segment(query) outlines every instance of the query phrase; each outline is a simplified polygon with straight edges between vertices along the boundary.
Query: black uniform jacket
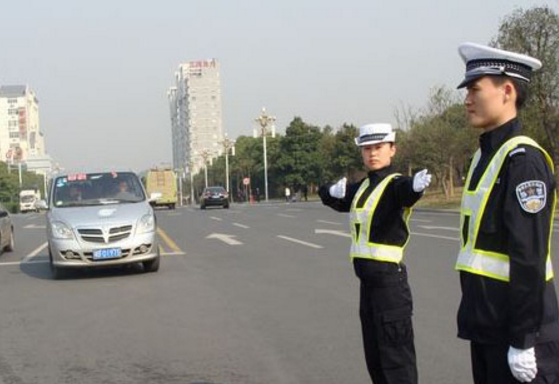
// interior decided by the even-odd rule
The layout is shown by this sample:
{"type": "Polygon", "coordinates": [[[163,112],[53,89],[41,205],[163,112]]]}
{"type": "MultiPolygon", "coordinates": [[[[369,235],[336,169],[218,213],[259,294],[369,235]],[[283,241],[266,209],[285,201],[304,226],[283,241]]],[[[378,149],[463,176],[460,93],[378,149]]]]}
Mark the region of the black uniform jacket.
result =
{"type": "MultiPolygon", "coordinates": [[[[389,183],[382,196],[371,222],[370,241],[383,244],[400,246],[404,245],[409,235],[407,227],[403,216],[404,208],[413,206],[422,195],[413,191],[413,181],[411,177],[398,176],[389,183]]],[[[347,185],[345,198],[339,199],[330,196],[329,191],[330,185],[320,187],[319,194],[323,203],[339,212],[349,212],[354,198],[361,184],[365,179],[357,183],[352,183],[347,185]]],[[[364,281],[370,276],[374,276],[377,272],[398,268],[397,264],[359,258],[354,258],[355,273],[364,281]]],[[[396,172],[389,166],[380,170],[368,173],[370,184],[357,203],[358,207],[362,207],[376,186],[387,176],[396,172]]]]}
{"type": "MultiPolygon", "coordinates": [[[[559,338],[559,329],[557,301],[553,280],[546,282],[545,276],[550,233],[550,223],[553,200],[556,189],[554,176],[542,152],[531,146],[521,146],[516,150],[511,151],[504,163],[488,201],[481,223],[476,248],[506,254],[510,257],[510,283],[462,271],[460,277],[463,294],[458,313],[458,337],[486,344],[507,344],[522,349],[530,348],[536,344],[559,338]],[[536,213],[530,213],[522,208],[517,192],[517,187],[527,181],[540,181],[545,183],[547,196],[544,208],[536,213]]],[[[513,137],[521,135],[520,125],[517,119],[513,119],[502,126],[480,136],[481,159],[474,171],[468,190],[474,190],[493,156],[503,143],[513,137]]],[[[467,228],[462,228],[464,237],[467,228]]]]}

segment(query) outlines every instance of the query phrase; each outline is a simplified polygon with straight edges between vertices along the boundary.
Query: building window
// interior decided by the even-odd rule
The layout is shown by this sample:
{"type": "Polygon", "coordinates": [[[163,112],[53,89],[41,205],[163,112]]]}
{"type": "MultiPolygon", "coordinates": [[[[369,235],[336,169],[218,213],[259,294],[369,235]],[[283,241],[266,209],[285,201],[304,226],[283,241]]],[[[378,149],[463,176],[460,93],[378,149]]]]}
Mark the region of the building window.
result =
{"type": "Polygon", "coordinates": [[[18,132],[11,132],[10,131],[9,136],[11,139],[17,138],[18,140],[20,136],[20,133],[18,132]]]}

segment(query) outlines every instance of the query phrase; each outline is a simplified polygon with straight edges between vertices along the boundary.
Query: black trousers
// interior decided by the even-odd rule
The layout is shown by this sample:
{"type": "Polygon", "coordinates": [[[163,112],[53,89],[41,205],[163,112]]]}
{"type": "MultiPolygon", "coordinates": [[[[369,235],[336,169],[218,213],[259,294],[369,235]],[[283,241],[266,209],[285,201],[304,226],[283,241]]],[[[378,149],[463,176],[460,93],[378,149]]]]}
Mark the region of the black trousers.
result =
{"type": "Polygon", "coordinates": [[[365,355],[368,371],[374,384],[417,384],[418,379],[412,322],[412,297],[407,278],[407,274],[405,266],[401,264],[361,260],[354,263],[356,273],[361,280],[360,293],[360,316],[361,320],[365,355]]]}
{"type": "MultiPolygon", "coordinates": [[[[521,383],[513,377],[508,364],[507,356],[509,345],[493,344],[483,344],[472,342],[471,347],[472,370],[475,384],[516,384],[521,383]]],[[[538,374],[531,384],[559,384],[559,342],[548,342],[550,343],[538,344],[535,348],[538,374]]]]}

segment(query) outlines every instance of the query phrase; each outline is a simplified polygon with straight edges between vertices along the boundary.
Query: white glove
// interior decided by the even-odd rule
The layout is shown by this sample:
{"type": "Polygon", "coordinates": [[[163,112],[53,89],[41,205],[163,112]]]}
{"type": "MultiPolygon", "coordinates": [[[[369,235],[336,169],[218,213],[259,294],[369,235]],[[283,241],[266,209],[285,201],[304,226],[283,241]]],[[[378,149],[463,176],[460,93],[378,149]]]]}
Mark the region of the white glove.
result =
{"type": "Polygon", "coordinates": [[[427,169],[423,169],[423,170],[415,174],[413,180],[413,190],[418,193],[423,191],[429,186],[431,181],[432,175],[428,173],[427,169]]]}
{"type": "Polygon", "coordinates": [[[535,352],[534,348],[524,349],[517,349],[511,346],[508,352],[508,363],[512,374],[518,381],[527,383],[533,381],[537,374],[537,366],[535,352]]]}
{"type": "Polygon", "coordinates": [[[332,197],[340,199],[344,198],[346,193],[346,187],[347,179],[344,177],[335,184],[330,187],[329,189],[329,193],[332,197]]]}

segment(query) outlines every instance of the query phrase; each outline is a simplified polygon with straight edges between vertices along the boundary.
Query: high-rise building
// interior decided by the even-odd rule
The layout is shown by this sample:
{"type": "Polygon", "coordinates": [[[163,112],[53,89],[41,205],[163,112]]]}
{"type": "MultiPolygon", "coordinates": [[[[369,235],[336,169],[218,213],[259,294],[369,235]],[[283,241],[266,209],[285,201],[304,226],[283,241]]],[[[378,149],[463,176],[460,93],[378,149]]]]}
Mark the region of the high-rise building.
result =
{"type": "Polygon", "coordinates": [[[28,86],[20,85],[13,85],[9,86],[0,86],[0,160],[4,161],[22,168],[45,176],[45,182],[53,170],[54,163],[52,159],[46,152],[44,135],[40,129],[39,118],[39,103],[35,94],[28,86]]]}
{"type": "Polygon", "coordinates": [[[41,157],[45,155],[45,146],[44,137],[39,127],[39,103],[35,94],[28,86],[20,85],[13,86],[0,86],[0,155],[3,161],[16,161],[26,162],[27,159],[33,157],[41,157]]]}
{"type": "Polygon", "coordinates": [[[173,168],[189,171],[188,164],[192,164],[192,172],[197,173],[204,165],[204,155],[209,159],[219,156],[223,134],[220,73],[220,65],[216,59],[201,61],[196,61],[180,64],[175,76],[175,86],[171,87],[168,92],[171,120],[173,147],[173,168]]]}

